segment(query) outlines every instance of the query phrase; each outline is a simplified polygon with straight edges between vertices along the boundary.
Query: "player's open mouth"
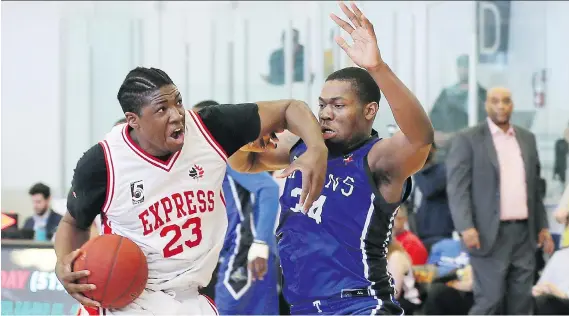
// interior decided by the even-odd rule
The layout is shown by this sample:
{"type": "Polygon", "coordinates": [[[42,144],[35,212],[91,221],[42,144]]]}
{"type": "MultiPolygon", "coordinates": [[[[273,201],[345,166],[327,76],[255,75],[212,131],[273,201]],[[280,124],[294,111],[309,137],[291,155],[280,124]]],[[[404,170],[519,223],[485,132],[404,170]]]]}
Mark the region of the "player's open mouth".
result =
{"type": "Polygon", "coordinates": [[[324,139],[328,139],[333,138],[336,134],[336,132],[328,128],[322,127],[322,134],[324,139]]]}
{"type": "Polygon", "coordinates": [[[179,128],[175,130],[170,135],[170,136],[176,143],[183,144],[184,138],[184,130],[181,128],[179,128]]]}

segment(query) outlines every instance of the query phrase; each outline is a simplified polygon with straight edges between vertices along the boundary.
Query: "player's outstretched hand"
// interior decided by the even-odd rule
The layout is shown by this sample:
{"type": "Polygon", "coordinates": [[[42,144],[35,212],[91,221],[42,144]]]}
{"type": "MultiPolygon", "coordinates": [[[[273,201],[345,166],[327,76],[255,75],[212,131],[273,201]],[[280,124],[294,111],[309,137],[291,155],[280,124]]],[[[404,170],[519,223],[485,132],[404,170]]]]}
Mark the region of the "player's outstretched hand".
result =
{"type": "Polygon", "coordinates": [[[337,44],[345,51],[355,64],[366,69],[374,69],[384,64],[378,47],[377,40],[373,26],[354,3],[351,3],[351,11],[342,1],[339,6],[351,22],[351,24],[345,21],[334,14],[329,14],[333,21],[349,34],[353,41],[351,46],[340,36],[335,37],[337,44]]]}
{"type": "Polygon", "coordinates": [[[86,297],[81,293],[88,291],[93,290],[97,287],[93,284],[76,284],[77,281],[82,278],[90,275],[90,271],[85,270],[79,271],[72,271],[72,264],[81,253],[81,249],[77,249],[66,256],[62,261],[57,263],[55,271],[58,278],[68,293],[75,299],[80,302],[83,306],[100,307],[100,303],[86,297]]]}
{"type": "Polygon", "coordinates": [[[303,206],[304,213],[306,213],[314,201],[319,198],[322,189],[325,181],[328,152],[327,146],[322,146],[320,147],[310,147],[297,159],[292,162],[278,177],[283,178],[287,177],[297,170],[301,172],[302,176],[302,190],[299,203],[303,206]]]}

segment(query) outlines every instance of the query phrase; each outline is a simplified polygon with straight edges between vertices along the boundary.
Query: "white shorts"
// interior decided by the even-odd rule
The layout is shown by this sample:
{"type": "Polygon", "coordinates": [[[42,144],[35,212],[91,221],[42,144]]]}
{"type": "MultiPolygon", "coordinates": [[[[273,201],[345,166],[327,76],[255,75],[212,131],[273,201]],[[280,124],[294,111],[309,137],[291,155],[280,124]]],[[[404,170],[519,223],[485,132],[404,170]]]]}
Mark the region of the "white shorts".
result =
{"type": "Polygon", "coordinates": [[[78,316],[111,315],[219,315],[214,303],[209,297],[199,294],[196,292],[190,294],[186,293],[183,295],[171,295],[161,291],[154,292],[150,292],[146,291],[131,304],[124,308],[110,310],[101,308],[81,307],[77,314],[78,316]]]}

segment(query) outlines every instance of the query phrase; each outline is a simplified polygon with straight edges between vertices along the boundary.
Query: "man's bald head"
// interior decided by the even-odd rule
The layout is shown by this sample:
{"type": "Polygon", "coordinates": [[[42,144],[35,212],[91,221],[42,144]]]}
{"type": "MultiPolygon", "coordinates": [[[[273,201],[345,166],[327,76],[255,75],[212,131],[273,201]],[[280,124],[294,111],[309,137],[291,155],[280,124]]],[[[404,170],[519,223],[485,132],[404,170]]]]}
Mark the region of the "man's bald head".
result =
{"type": "Polygon", "coordinates": [[[486,103],[485,105],[488,116],[496,125],[501,126],[508,125],[510,120],[511,115],[513,110],[513,104],[511,92],[508,88],[502,87],[495,87],[488,90],[487,95],[486,103]]]}

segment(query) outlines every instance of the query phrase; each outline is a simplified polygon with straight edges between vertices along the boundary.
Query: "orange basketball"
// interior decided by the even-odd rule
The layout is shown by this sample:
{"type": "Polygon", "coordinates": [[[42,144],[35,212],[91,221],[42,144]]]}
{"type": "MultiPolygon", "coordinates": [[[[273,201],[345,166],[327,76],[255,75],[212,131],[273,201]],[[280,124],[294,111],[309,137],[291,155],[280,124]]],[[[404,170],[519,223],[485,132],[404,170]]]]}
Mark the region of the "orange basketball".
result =
{"type": "Polygon", "coordinates": [[[87,284],[94,284],[97,289],[83,293],[87,297],[101,303],[102,307],[115,309],[124,307],[131,303],[141,294],[145,287],[148,279],[148,267],[145,255],[137,245],[127,238],[117,235],[102,235],[90,240],[80,248],[84,251],[73,264],[73,271],[89,270],[91,274],[87,277],[80,279],[78,283],[87,284]]]}

